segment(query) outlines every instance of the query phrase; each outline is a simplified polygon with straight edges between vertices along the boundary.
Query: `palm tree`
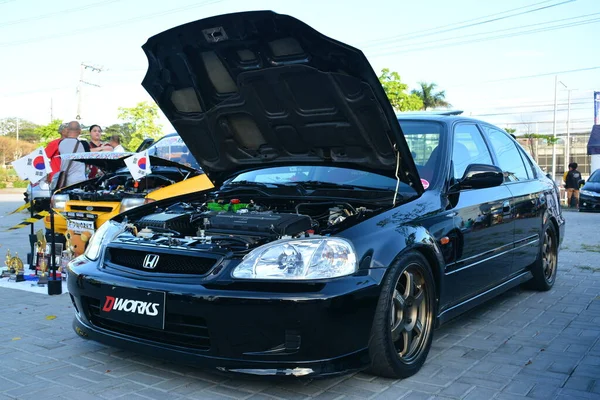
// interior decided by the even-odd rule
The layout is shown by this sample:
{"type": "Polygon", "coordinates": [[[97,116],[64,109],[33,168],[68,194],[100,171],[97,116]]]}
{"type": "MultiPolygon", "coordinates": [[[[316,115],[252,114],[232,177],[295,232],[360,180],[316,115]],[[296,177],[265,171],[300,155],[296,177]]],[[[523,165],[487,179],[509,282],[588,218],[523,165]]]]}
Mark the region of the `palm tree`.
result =
{"type": "Polygon", "coordinates": [[[436,93],[434,91],[438,84],[433,83],[419,82],[420,89],[412,90],[411,94],[417,95],[422,100],[423,104],[423,110],[427,110],[429,108],[444,107],[448,107],[452,105],[445,100],[445,91],[441,91],[436,93]]]}

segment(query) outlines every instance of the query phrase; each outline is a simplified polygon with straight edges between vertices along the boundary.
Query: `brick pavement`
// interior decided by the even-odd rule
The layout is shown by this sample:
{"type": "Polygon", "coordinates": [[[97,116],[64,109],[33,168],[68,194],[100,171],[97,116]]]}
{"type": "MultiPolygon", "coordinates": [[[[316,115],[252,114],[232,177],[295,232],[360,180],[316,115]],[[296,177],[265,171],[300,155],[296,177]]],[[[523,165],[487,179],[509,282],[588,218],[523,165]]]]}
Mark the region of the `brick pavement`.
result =
{"type": "Polygon", "coordinates": [[[417,375],[405,380],[384,379],[360,373],[325,380],[253,379],[215,373],[168,363],[81,339],[71,331],[72,309],[67,295],[49,296],[0,287],[0,302],[3,311],[0,320],[0,399],[110,399],[121,397],[128,399],[332,399],[518,399],[525,398],[600,399],[600,240],[594,232],[600,221],[600,214],[593,215],[567,212],[567,235],[559,259],[559,273],[554,290],[544,293],[515,289],[462,316],[435,332],[433,347],[426,365],[417,375]]]}

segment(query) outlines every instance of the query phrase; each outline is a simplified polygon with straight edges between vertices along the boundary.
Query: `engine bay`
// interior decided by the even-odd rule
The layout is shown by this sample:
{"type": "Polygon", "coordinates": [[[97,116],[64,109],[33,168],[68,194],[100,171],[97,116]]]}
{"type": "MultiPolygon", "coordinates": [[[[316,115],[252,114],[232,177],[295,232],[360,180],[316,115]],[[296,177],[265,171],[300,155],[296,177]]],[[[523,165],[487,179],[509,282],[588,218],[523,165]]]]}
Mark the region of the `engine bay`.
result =
{"type": "Polygon", "coordinates": [[[314,235],[329,235],[353,225],[383,210],[383,207],[371,208],[343,201],[301,201],[284,199],[240,197],[214,199],[199,203],[179,202],[166,207],[157,209],[154,213],[142,216],[131,223],[127,224],[126,234],[120,236],[119,241],[124,242],[173,247],[194,248],[206,250],[227,250],[236,253],[243,253],[264,244],[278,239],[308,237],[314,235]]]}
{"type": "Polygon", "coordinates": [[[125,198],[136,197],[143,197],[155,190],[168,186],[184,179],[185,175],[178,173],[166,173],[162,174],[152,173],[136,182],[129,173],[119,173],[117,174],[108,174],[97,179],[84,182],[73,188],[61,191],[61,193],[68,194],[72,200],[99,201],[120,201],[125,198]]]}

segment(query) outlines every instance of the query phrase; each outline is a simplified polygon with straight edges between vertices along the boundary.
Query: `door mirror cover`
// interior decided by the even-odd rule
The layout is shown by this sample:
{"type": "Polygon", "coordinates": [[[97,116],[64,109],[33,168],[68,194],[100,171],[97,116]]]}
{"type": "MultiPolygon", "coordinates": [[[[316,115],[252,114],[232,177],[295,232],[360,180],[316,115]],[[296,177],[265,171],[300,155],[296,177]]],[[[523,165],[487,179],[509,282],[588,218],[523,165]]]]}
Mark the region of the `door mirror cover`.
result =
{"type": "Polygon", "coordinates": [[[493,165],[483,164],[470,164],[466,169],[463,176],[459,182],[460,189],[478,189],[494,187],[501,185],[504,181],[504,172],[498,167],[493,165]]]}

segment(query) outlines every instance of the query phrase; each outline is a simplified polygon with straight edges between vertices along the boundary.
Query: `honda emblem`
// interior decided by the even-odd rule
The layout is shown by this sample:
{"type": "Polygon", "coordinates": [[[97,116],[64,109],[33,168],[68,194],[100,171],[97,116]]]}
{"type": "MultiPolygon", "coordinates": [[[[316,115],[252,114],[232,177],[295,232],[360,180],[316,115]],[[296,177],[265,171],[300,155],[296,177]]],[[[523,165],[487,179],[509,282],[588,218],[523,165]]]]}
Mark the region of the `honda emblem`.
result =
{"type": "Polygon", "coordinates": [[[145,256],[143,264],[143,268],[150,269],[155,269],[158,264],[159,259],[159,255],[153,254],[149,254],[145,256]]]}

